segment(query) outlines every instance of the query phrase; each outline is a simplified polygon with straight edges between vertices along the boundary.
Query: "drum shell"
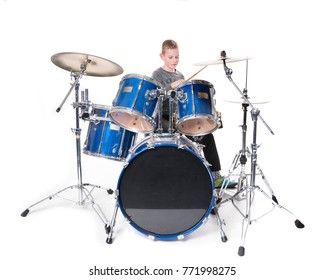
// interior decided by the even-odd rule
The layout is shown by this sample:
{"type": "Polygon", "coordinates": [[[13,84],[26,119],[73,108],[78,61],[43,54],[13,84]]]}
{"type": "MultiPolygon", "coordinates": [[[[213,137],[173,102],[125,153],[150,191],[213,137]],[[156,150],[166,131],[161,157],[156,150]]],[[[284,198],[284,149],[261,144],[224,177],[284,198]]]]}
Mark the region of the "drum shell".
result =
{"type": "Polygon", "coordinates": [[[111,118],[118,123],[118,124],[131,131],[138,132],[152,132],[156,124],[154,119],[154,115],[157,103],[157,98],[152,98],[149,96],[149,92],[153,92],[159,88],[159,86],[152,78],[142,75],[134,74],[130,74],[123,77],[120,83],[119,89],[111,111],[111,118]],[[131,125],[134,123],[128,119],[133,118],[143,118],[140,122],[145,122],[145,124],[139,123],[139,127],[131,125]],[[120,119],[119,113],[124,114],[122,119],[120,119]],[[146,127],[143,130],[142,127],[146,127]]]}
{"type": "Polygon", "coordinates": [[[91,116],[95,121],[91,121],[88,128],[87,137],[83,149],[84,153],[90,155],[120,161],[125,161],[129,153],[130,148],[132,147],[135,142],[136,138],[136,133],[128,131],[121,127],[117,125],[109,119],[109,109],[107,106],[97,105],[93,105],[91,116]],[[96,118],[100,119],[96,121],[96,118]]]}
{"type": "Polygon", "coordinates": [[[206,81],[202,80],[194,80],[186,82],[180,85],[177,91],[178,96],[183,96],[180,98],[178,98],[178,103],[177,120],[176,124],[178,131],[186,135],[195,136],[204,135],[212,132],[217,129],[217,121],[214,104],[214,88],[212,84],[206,81]]]}

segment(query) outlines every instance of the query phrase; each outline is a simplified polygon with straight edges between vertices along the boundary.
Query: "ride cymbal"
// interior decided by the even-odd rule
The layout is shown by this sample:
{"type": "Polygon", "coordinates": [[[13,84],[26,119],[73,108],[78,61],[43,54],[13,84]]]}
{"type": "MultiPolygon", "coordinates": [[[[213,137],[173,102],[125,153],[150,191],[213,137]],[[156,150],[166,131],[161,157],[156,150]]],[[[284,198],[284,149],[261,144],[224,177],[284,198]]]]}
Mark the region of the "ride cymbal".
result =
{"type": "Polygon", "coordinates": [[[82,73],[89,76],[106,77],[119,75],[123,73],[123,68],[117,64],[111,61],[104,58],[88,54],[80,53],[66,52],[61,53],[57,53],[51,57],[51,61],[57,66],[61,68],[70,72],[77,73],[82,73]]]}
{"type": "MultiPolygon", "coordinates": [[[[241,100],[222,100],[225,102],[229,103],[244,104],[248,104],[242,97],[241,100]]],[[[265,101],[263,100],[264,101],[260,100],[257,100],[251,101],[249,97],[248,99],[251,104],[265,104],[271,102],[266,100],[265,101]]]]}
{"type": "Polygon", "coordinates": [[[223,60],[227,61],[225,62],[227,63],[231,63],[243,61],[251,59],[252,58],[246,57],[229,57],[225,56],[227,57],[220,57],[219,59],[215,60],[206,61],[200,62],[193,64],[196,66],[201,66],[214,65],[223,64],[223,60]]]}

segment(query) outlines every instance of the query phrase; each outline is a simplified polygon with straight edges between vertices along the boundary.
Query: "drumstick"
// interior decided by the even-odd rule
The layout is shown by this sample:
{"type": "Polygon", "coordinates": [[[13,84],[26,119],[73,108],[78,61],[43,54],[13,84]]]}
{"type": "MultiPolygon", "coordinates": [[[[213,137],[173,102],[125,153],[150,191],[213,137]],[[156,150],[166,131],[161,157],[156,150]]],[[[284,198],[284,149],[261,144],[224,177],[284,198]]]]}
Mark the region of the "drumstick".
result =
{"type": "Polygon", "coordinates": [[[198,71],[190,77],[188,79],[187,78],[185,82],[187,82],[197,75],[198,74],[208,66],[209,65],[206,65],[203,67],[198,71]]]}

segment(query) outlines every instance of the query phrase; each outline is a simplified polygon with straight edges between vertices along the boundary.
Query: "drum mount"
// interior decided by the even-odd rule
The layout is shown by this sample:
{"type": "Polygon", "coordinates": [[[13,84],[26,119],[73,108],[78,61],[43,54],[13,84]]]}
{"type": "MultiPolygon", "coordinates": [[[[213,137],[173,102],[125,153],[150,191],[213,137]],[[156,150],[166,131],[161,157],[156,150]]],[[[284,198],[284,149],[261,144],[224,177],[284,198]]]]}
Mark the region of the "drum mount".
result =
{"type": "MultiPolygon", "coordinates": [[[[245,247],[244,247],[247,231],[250,224],[270,212],[277,207],[286,210],[287,212],[295,217],[293,213],[279,204],[277,199],[261,168],[260,167],[257,162],[257,150],[259,146],[257,144],[257,122],[259,118],[263,123],[265,125],[272,135],[275,135],[271,129],[263,119],[260,114],[260,110],[253,107],[252,103],[249,101],[247,93],[247,80],[248,60],[246,60],[246,87],[242,92],[234,82],[231,77],[233,72],[232,69],[228,68],[226,64],[226,52],[222,50],[220,59],[223,61],[224,70],[227,77],[241,95],[243,99],[242,107],[244,112],[242,130],[242,148],[236,156],[233,161],[227,177],[228,179],[240,165],[240,174],[238,179],[237,190],[235,194],[229,198],[222,200],[222,196],[228,184],[223,184],[218,194],[218,199],[217,208],[230,200],[234,206],[240,213],[243,217],[241,239],[241,245],[238,250],[238,256],[244,256],[245,252],[245,247]],[[268,212],[256,219],[252,220],[252,206],[255,195],[255,190],[259,190],[265,197],[271,201],[273,208],[268,212]],[[246,123],[247,115],[247,108],[250,107],[253,124],[253,141],[251,145],[251,151],[246,146],[246,137],[247,127],[246,123]],[[260,187],[256,185],[256,175],[261,175],[264,182],[267,187],[270,194],[263,191],[260,187]],[[240,200],[242,198],[246,198],[246,211],[243,213],[235,203],[235,199],[240,200]],[[251,169],[250,174],[246,173],[245,166],[247,162],[247,157],[251,157],[251,169]],[[250,184],[247,183],[247,177],[250,177],[250,184]]],[[[295,218],[294,224],[298,228],[304,228],[304,224],[295,218]]]]}
{"type": "Polygon", "coordinates": [[[77,158],[77,177],[78,183],[75,185],[69,186],[62,189],[55,193],[50,195],[39,201],[33,204],[21,213],[21,217],[26,217],[30,211],[30,209],[39,204],[47,200],[50,200],[55,197],[63,198],[67,200],[71,201],[78,205],[83,206],[90,203],[92,207],[104,224],[106,233],[108,233],[108,221],[99,205],[95,202],[92,194],[95,189],[101,189],[107,191],[108,194],[113,194],[113,191],[110,189],[106,189],[100,186],[88,183],[83,183],[82,177],[81,154],[81,145],[80,140],[81,130],[79,122],[79,118],[87,119],[89,116],[88,110],[90,102],[88,98],[88,92],[86,89],[86,93],[82,92],[82,102],[79,102],[79,81],[87,67],[87,62],[81,66],[81,73],[71,73],[71,77],[74,77],[75,80],[70,89],[64,98],[62,102],[56,110],[58,113],[74,88],[75,90],[75,102],[72,104],[75,110],[76,128],[71,129],[75,135],[77,158]],[[59,196],[60,194],[71,189],[76,189],[78,193],[78,198],[76,201],[59,196]]]}

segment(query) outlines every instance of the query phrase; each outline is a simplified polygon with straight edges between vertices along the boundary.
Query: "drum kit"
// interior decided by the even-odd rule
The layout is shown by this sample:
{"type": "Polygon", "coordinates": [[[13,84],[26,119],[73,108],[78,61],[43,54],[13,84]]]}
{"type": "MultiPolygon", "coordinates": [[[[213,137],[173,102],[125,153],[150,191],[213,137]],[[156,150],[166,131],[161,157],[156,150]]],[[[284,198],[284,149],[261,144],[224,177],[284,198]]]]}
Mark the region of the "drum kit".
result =
{"type": "MultiPolygon", "coordinates": [[[[279,205],[269,185],[271,198],[255,184],[255,175],[263,173],[257,162],[256,130],[258,117],[269,128],[259,114],[259,110],[254,108],[248,98],[246,89],[243,94],[231,79],[232,70],[225,64],[240,61],[248,61],[248,58],[230,58],[223,52],[218,60],[196,63],[202,68],[174,90],[166,91],[158,82],[147,76],[136,74],[128,74],[121,79],[116,96],[110,106],[93,103],[89,100],[88,89],[79,92],[80,80],[83,76],[109,77],[123,74],[122,67],[107,59],[89,54],[65,52],[53,55],[50,60],[57,66],[69,72],[74,81],[57,110],[59,112],[73,90],[75,91],[75,100],[72,105],[75,110],[76,127],[73,131],[75,135],[77,155],[77,185],[69,186],[33,204],[20,214],[26,218],[31,208],[42,202],[57,197],[67,190],[76,189],[79,196],[75,203],[82,206],[90,203],[104,224],[108,244],[113,243],[113,233],[119,208],[123,215],[135,229],[152,239],[167,240],[182,239],[205,223],[212,212],[215,216],[221,231],[221,241],[226,242],[227,238],[223,229],[223,222],[219,214],[219,209],[222,204],[231,201],[243,216],[242,241],[238,254],[244,256],[244,241],[248,226],[251,222],[251,206],[255,189],[261,190],[264,195],[271,199],[273,205],[288,210],[279,205]],[[212,84],[203,80],[191,79],[208,66],[223,64],[227,76],[241,94],[243,99],[244,116],[242,149],[235,157],[231,168],[220,189],[216,189],[208,163],[202,155],[203,146],[190,140],[193,137],[199,137],[213,132],[220,127],[220,114],[215,110],[214,89],[212,84]],[[91,184],[83,182],[81,163],[81,137],[80,119],[89,122],[88,130],[83,148],[83,154],[123,162],[123,167],[115,191],[91,184]],[[110,194],[115,194],[115,203],[112,219],[108,220],[100,207],[94,200],[92,192],[96,189],[103,190],[110,194]],[[254,125],[254,139],[251,152],[246,146],[246,115],[248,106],[251,106],[254,125]],[[239,166],[241,171],[239,175],[236,193],[225,200],[223,196],[230,178],[239,166]],[[169,99],[169,117],[168,133],[162,130],[162,102],[169,99]],[[234,201],[246,198],[246,213],[241,212],[234,201]],[[251,171],[248,175],[245,169],[248,156],[252,159],[251,171]],[[250,177],[250,185],[246,182],[250,177]],[[140,134],[143,139],[137,139],[140,134]]],[[[298,228],[305,226],[297,219],[295,223],[298,228]]]]}

